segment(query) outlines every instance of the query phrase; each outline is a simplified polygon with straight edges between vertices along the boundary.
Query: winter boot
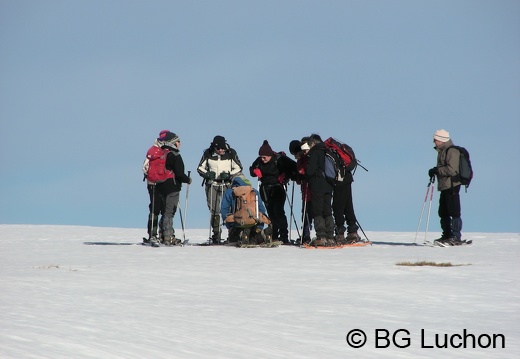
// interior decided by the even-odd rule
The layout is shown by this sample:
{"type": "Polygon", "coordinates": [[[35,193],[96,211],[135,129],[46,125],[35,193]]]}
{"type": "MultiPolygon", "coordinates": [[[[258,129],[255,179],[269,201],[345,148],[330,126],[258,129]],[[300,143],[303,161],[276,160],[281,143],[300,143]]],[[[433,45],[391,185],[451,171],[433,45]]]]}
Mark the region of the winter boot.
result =
{"type": "Polygon", "coordinates": [[[149,242],[152,247],[158,247],[160,246],[160,242],[156,236],[152,236],[152,238],[151,236],[149,242]]]}
{"type": "Polygon", "coordinates": [[[347,244],[353,244],[361,241],[361,237],[359,236],[357,232],[350,232],[352,233],[348,233],[346,239],[347,244]]]}
{"type": "Polygon", "coordinates": [[[328,242],[328,240],[324,237],[318,237],[314,239],[310,244],[314,246],[327,246],[328,242]]]}

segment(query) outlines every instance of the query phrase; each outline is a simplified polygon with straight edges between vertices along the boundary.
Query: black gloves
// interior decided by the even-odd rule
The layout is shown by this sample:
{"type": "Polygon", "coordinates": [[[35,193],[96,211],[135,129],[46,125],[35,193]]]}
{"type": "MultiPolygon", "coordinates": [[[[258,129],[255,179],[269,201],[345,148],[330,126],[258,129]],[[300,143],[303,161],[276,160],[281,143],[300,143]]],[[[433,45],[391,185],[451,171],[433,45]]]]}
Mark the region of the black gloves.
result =
{"type": "Polygon", "coordinates": [[[211,180],[215,180],[216,176],[215,172],[211,171],[210,172],[206,172],[205,177],[206,179],[211,180]]]}
{"type": "Polygon", "coordinates": [[[428,172],[428,174],[430,178],[433,177],[438,174],[438,168],[436,167],[431,168],[428,172]]]}
{"type": "Polygon", "coordinates": [[[221,180],[226,181],[230,179],[231,177],[230,173],[228,172],[222,172],[219,177],[221,180]]]}

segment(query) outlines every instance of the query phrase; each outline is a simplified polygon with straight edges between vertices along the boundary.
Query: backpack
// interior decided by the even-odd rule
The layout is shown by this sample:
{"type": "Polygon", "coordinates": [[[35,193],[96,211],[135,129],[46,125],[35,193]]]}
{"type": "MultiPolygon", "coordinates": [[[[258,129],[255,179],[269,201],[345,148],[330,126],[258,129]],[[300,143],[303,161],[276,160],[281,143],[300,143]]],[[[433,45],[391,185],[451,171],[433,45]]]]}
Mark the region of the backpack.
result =
{"type": "Polygon", "coordinates": [[[152,146],[148,151],[146,157],[149,161],[148,168],[146,175],[148,182],[153,183],[160,183],[165,181],[169,178],[175,178],[174,172],[166,169],[165,165],[167,156],[169,152],[169,149],[164,149],[154,146],[152,146]]]}
{"type": "Polygon", "coordinates": [[[261,222],[262,223],[271,224],[270,220],[265,215],[259,211],[257,203],[257,195],[251,186],[248,185],[244,186],[233,187],[232,191],[234,202],[234,213],[226,218],[226,222],[235,222],[239,228],[244,228],[251,227],[261,222]]]}
{"type": "Polygon", "coordinates": [[[326,147],[336,154],[339,160],[338,162],[343,169],[347,171],[354,172],[358,164],[355,154],[352,148],[348,145],[331,137],[324,141],[326,147]]]}
{"type": "Polygon", "coordinates": [[[326,179],[331,185],[335,185],[337,181],[338,182],[342,182],[344,177],[344,173],[342,170],[341,165],[342,167],[341,160],[336,152],[326,147],[325,154],[325,160],[323,173],[326,179]]]}
{"type": "Polygon", "coordinates": [[[460,154],[459,159],[459,169],[457,174],[451,178],[453,183],[453,181],[459,182],[466,187],[466,192],[472,180],[473,176],[473,171],[470,159],[470,155],[468,151],[464,147],[452,145],[446,151],[446,155],[450,148],[454,148],[458,150],[460,154]]]}

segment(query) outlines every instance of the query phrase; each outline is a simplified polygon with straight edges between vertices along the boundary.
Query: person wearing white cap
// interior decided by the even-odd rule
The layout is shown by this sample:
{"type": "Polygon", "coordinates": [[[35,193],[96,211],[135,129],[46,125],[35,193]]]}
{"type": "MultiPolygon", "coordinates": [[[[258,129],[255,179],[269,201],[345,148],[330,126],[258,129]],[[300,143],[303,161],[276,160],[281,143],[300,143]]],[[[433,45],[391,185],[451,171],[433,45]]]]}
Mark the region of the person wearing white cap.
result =
{"type": "Polygon", "coordinates": [[[430,177],[437,176],[437,187],[440,194],[438,214],[440,218],[440,223],[442,231],[442,236],[434,242],[442,246],[450,246],[462,244],[461,235],[462,226],[460,196],[459,195],[461,183],[458,179],[459,160],[460,154],[459,150],[455,148],[450,151],[446,151],[454,145],[447,130],[442,129],[436,131],[433,136],[434,148],[438,153],[437,160],[437,165],[427,172],[430,177]]]}

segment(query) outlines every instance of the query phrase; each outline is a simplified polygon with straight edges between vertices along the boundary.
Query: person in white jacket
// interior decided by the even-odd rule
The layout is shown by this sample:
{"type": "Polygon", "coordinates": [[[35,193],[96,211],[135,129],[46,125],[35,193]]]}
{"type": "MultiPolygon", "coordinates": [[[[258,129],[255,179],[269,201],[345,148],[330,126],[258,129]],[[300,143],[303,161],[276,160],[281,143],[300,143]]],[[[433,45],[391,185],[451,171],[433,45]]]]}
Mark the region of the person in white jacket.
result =
{"type": "Polygon", "coordinates": [[[222,196],[226,189],[230,188],[233,177],[241,173],[243,168],[236,151],[227,144],[225,137],[216,135],[211,143],[209,148],[205,149],[196,172],[203,178],[203,185],[205,185],[205,190],[208,208],[210,212],[210,230],[213,233],[209,235],[211,240],[215,245],[221,243],[221,236],[222,232],[220,220],[220,208],[222,196]]]}

